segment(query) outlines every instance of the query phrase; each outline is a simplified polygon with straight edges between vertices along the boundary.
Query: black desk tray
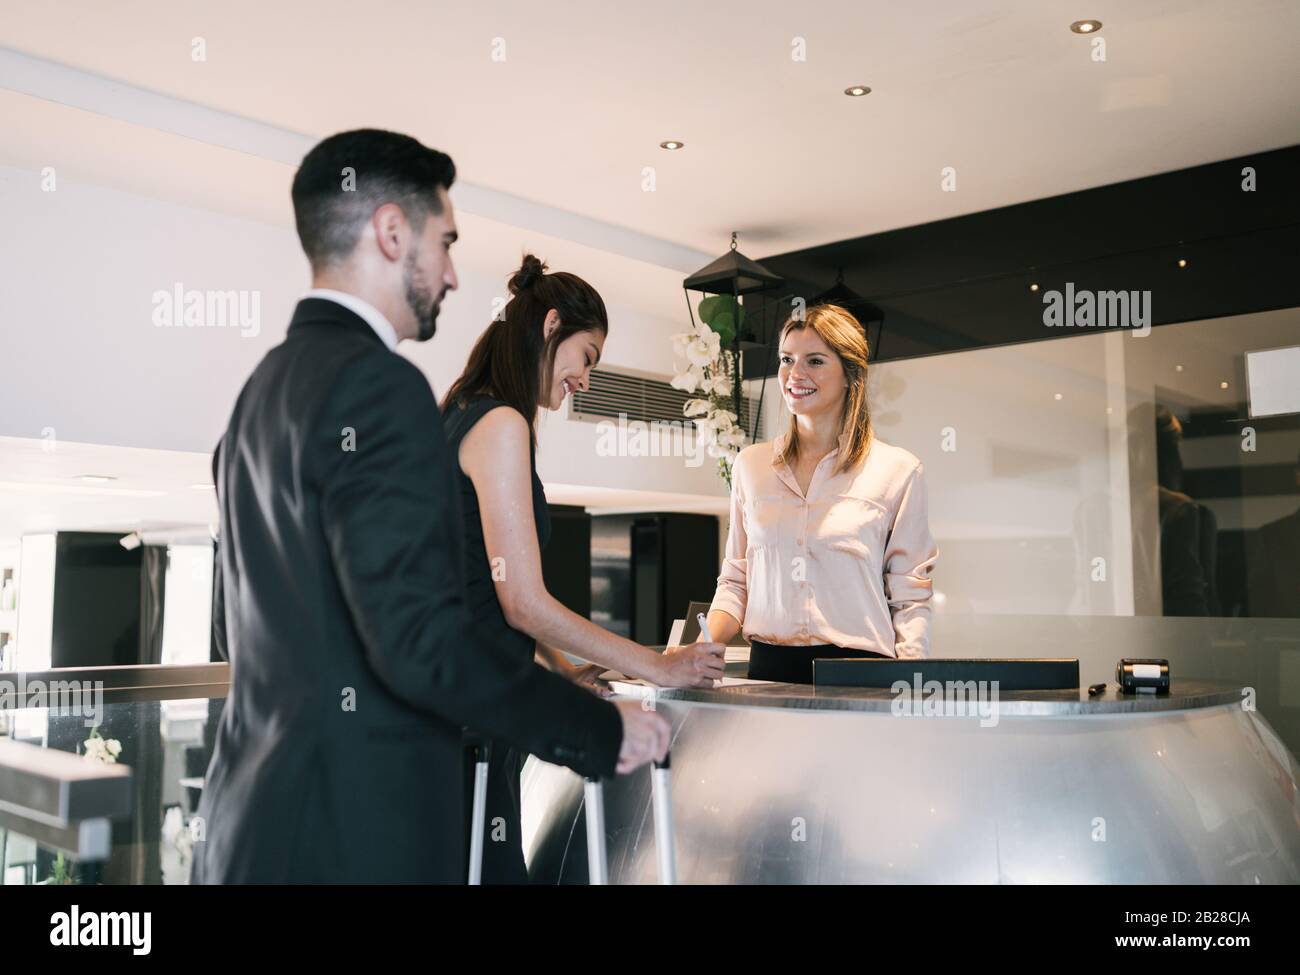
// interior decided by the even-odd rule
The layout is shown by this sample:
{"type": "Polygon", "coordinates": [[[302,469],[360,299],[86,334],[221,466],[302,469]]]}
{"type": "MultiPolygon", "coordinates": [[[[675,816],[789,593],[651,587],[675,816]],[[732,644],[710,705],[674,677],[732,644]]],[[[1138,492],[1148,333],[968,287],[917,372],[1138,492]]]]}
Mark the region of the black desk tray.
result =
{"type": "Polygon", "coordinates": [[[814,685],[825,687],[857,687],[890,689],[899,680],[910,686],[931,682],[998,681],[999,691],[1040,690],[1067,690],[1080,688],[1078,658],[936,659],[858,659],[818,659],[813,662],[814,685]]]}

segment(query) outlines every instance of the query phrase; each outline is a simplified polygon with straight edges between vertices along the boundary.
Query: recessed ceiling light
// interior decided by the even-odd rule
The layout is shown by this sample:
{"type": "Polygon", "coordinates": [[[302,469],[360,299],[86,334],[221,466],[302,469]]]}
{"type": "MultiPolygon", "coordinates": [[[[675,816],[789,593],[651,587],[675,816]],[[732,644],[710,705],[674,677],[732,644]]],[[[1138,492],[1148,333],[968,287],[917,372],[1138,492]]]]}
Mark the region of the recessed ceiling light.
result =
{"type": "Polygon", "coordinates": [[[872,89],[867,86],[856,85],[845,89],[843,94],[853,97],[859,97],[870,93],[872,89]]]}
{"type": "Polygon", "coordinates": [[[1184,268],[1188,266],[1187,259],[1181,258],[1177,262],[1177,266],[1180,268],[1184,268]]]}
{"type": "Polygon", "coordinates": [[[1102,23],[1094,19],[1087,19],[1074,22],[1070,25],[1070,31],[1080,34],[1090,34],[1098,32],[1102,27],[1102,23]]]}
{"type": "Polygon", "coordinates": [[[96,474],[82,474],[76,479],[89,483],[106,483],[116,480],[115,476],[96,474]]]}
{"type": "Polygon", "coordinates": [[[1229,382],[1224,381],[1220,383],[1220,389],[1225,390],[1229,388],[1229,382]]]}
{"type": "Polygon", "coordinates": [[[1036,292],[1039,290],[1039,286],[1037,282],[1029,284],[1029,290],[1032,292],[1036,292]]]}
{"type": "Polygon", "coordinates": [[[684,147],[684,143],[676,140],[667,140],[659,144],[661,148],[669,150],[677,150],[684,147]]]}
{"type": "Polygon", "coordinates": [[[1064,395],[1058,392],[1054,394],[1054,399],[1058,401],[1062,400],[1064,395]]]}
{"type": "Polygon", "coordinates": [[[1180,364],[1176,364],[1175,367],[1176,372],[1184,372],[1184,366],[1180,364]]]}

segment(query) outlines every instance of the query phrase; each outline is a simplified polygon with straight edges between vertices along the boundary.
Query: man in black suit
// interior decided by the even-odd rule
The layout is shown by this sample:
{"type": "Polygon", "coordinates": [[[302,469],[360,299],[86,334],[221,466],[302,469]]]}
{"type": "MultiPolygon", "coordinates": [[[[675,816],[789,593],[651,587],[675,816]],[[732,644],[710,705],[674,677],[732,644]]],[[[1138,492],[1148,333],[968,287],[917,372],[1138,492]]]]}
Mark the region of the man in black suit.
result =
{"type": "Polygon", "coordinates": [[[285,341],[267,354],[244,386],[214,458],[221,527],[214,611],[218,645],[231,662],[231,684],[200,806],[204,837],[195,847],[196,882],[458,882],[464,880],[462,725],[589,775],[627,772],[666,753],[667,722],[631,701],[613,705],[534,665],[518,666],[477,640],[463,600],[462,529],[450,455],[433,393],[420,370],[394,351],[400,338],[430,339],[441,299],[457,282],[449,251],[457,235],[448,190],[455,176],[451,159],[404,135],[364,129],[327,138],[306,155],[292,185],[297,229],[313,271],[313,289],[297,306],[285,341]]]}

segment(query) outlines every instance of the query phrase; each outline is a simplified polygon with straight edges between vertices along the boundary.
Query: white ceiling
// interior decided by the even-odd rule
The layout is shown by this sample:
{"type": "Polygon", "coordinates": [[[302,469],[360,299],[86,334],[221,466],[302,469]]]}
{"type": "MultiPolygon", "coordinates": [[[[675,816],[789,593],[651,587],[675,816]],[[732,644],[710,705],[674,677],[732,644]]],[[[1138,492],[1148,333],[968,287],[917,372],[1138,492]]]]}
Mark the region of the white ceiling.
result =
{"type": "Polygon", "coordinates": [[[198,453],[0,437],[0,543],[30,533],[60,530],[133,531],[138,529],[166,530],[184,526],[204,526],[216,521],[215,493],[211,488],[210,457],[198,453]],[[81,475],[105,475],[115,479],[104,483],[87,483],[81,475]]]}
{"type": "Polygon", "coordinates": [[[158,0],[65,0],[10,9],[0,26],[3,47],[309,136],[362,125],[401,129],[452,153],[465,181],[706,252],[720,252],[733,228],[752,257],[942,218],[1292,144],[1300,130],[1299,5],[1292,0],[1149,0],[1141,4],[1101,0],[951,0],[917,4],[864,0],[795,4],[771,0],[710,4],[665,0],[649,5],[567,0],[564,4],[313,0],[227,0],[220,4],[158,0]],[[1104,21],[1105,63],[1090,59],[1092,38],[1071,34],[1066,26],[1085,16],[1104,21]],[[957,168],[957,192],[940,191],[940,169],[957,168]],[[862,83],[875,89],[865,98],[844,97],[845,86],[862,83]],[[687,148],[672,154],[656,147],[668,137],[684,140],[687,148]],[[644,166],[656,167],[656,191],[641,189],[644,166]],[[791,61],[794,38],[806,39],[807,61],[791,61]],[[206,41],[207,61],[190,59],[195,36],[206,41]],[[494,38],[504,39],[505,61],[492,60],[494,38]]]}

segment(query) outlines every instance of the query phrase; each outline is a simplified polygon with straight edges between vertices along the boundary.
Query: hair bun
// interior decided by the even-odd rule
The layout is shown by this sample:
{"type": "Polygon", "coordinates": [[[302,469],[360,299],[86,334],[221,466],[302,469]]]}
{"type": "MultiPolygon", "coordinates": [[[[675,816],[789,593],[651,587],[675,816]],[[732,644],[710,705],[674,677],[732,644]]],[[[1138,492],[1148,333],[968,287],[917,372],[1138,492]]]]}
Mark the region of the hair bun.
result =
{"type": "Polygon", "coordinates": [[[547,271],[548,267],[543,261],[531,254],[525,254],[519,270],[510,278],[509,289],[512,295],[532,287],[543,275],[547,271]]]}

